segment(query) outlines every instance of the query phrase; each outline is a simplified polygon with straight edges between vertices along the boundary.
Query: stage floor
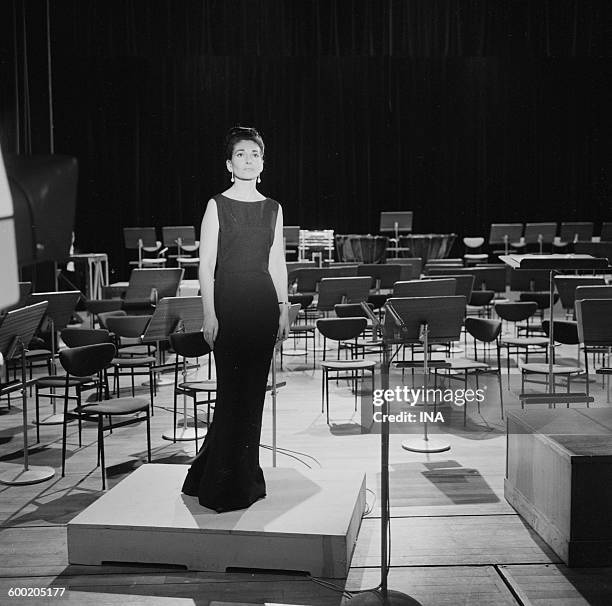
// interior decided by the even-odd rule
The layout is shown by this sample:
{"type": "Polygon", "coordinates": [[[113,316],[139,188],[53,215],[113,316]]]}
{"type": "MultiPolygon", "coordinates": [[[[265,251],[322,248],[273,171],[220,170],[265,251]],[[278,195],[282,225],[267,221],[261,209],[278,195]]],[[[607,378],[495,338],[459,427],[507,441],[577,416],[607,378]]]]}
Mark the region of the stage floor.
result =
{"type": "MultiPolygon", "coordinates": [[[[317,579],[303,575],[244,570],[228,572],[188,571],[177,567],[121,564],[96,566],[68,563],[67,525],[104,495],[96,462],[96,428],[89,424],[84,429],[82,449],[78,448],[76,425],[70,427],[66,478],[57,475],[45,484],[19,487],[0,486],[0,597],[0,603],[33,604],[33,598],[5,598],[10,587],[66,588],[61,603],[104,605],[136,604],[205,606],[282,604],[320,606],[350,604],[341,591],[374,588],[379,582],[380,538],[379,469],[380,435],[362,433],[352,394],[346,382],[330,382],[330,427],[321,413],[321,377],[318,363],[314,371],[311,356],[306,365],[303,358],[286,357],[278,379],[288,382],[278,393],[278,465],[308,474],[308,467],[333,473],[365,473],[368,512],[363,519],[347,578],[333,581],[336,587],[322,586],[317,579]]],[[[491,606],[527,604],[554,606],[609,606],[612,602],[612,568],[568,569],[504,500],[506,444],[505,422],[500,418],[497,379],[484,376],[479,384],[488,390],[479,414],[474,405],[469,407],[466,428],[461,411],[450,411],[451,421],[444,436],[452,448],[448,452],[429,455],[408,452],[400,446],[406,435],[396,430],[390,438],[391,528],[391,560],[389,587],[408,593],[426,606],[491,606]]],[[[140,468],[146,468],[144,429],[138,425],[118,429],[105,439],[108,483],[111,488],[140,468]]],[[[153,464],[184,467],[196,453],[193,442],[169,443],[160,437],[172,424],[172,387],[162,386],[156,400],[152,428],[153,464]]],[[[0,459],[15,462],[21,461],[20,404],[14,397],[10,413],[4,399],[0,407],[0,459]]],[[[32,449],[30,463],[61,468],[61,428],[54,426],[41,427],[41,445],[32,449]]],[[[260,454],[262,466],[271,467],[271,399],[267,396],[260,454]]],[[[505,410],[519,410],[520,377],[513,362],[510,391],[503,381],[505,410]]],[[[600,378],[590,386],[598,407],[610,407],[600,378]]],[[[560,348],[557,362],[576,363],[576,348],[560,348]]],[[[58,604],[58,598],[36,598],[36,604],[58,604]]],[[[532,384],[529,390],[543,390],[543,386],[532,384]]]]}

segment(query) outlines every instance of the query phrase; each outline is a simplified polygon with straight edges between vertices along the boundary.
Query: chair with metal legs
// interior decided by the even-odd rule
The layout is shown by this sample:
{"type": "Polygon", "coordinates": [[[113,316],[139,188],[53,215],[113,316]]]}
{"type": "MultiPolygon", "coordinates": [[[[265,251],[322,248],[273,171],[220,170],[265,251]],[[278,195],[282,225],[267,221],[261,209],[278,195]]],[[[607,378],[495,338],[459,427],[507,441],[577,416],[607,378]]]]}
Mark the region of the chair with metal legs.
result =
{"type": "Polygon", "coordinates": [[[107,384],[106,369],[116,354],[116,347],[111,343],[98,344],[61,350],[59,356],[60,363],[66,372],[65,385],[64,412],[62,443],[62,478],[65,474],[67,430],[68,423],[72,420],[96,422],[98,430],[98,459],[102,474],[102,488],[106,490],[106,480],[104,438],[104,431],[146,421],[147,443],[147,460],[151,463],[150,422],[149,402],[139,398],[117,398],[77,407],[69,412],[67,394],[71,377],[86,377],[98,375],[100,381],[107,384]],[[104,417],[111,418],[116,416],[126,419],[112,424],[104,425],[104,417]],[[139,415],[144,412],[144,417],[139,415]]]}
{"type": "Polygon", "coordinates": [[[185,333],[174,333],[169,336],[170,345],[176,354],[174,375],[173,408],[174,441],[176,441],[177,413],[178,397],[180,395],[192,397],[193,405],[195,440],[197,451],[198,431],[198,423],[197,406],[203,404],[207,405],[207,415],[206,426],[210,425],[211,406],[216,401],[211,396],[217,392],[217,382],[211,378],[212,374],[211,357],[210,358],[211,349],[205,340],[202,331],[185,333]],[[208,378],[203,380],[186,381],[186,360],[204,356],[208,356],[208,378]],[[206,400],[202,401],[197,400],[198,394],[206,394],[206,400]],[[179,369],[182,370],[179,376],[179,369]]]}
{"type": "MultiPolygon", "coordinates": [[[[348,379],[352,381],[355,400],[355,412],[357,409],[357,381],[360,374],[362,379],[364,371],[370,371],[372,375],[372,383],[374,388],[374,373],[376,362],[363,359],[346,359],[348,360],[321,361],[322,377],[322,413],[327,411],[327,422],[329,426],[329,372],[336,373],[335,379],[348,379]],[[342,371],[350,374],[341,375],[342,371]]],[[[325,318],[317,320],[317,328],[324,338],[342,342],[356,341],[367,325],[367,321],[365,317],[354,318],[325,318]]]]}

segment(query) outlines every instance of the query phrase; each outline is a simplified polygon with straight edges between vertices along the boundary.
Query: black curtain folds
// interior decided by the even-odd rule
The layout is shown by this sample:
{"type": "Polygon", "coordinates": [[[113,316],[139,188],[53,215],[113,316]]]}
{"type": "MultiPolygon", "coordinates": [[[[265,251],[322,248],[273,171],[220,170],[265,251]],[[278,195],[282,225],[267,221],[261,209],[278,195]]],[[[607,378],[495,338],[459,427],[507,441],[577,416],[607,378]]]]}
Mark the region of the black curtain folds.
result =
{"type": "MultiPolygon", "coordinates": [[[[338,233],[376,233],[380,210],[414,210],[416,231],[485,234],[491,221],[610,220],[612,207],[611,65],[605,34],[609,20],[608,3],[591,1],[524,2],[446,1],[198,1],[144,0],[102,1],[64,0],[50,3],[55,152],[77,156],[81,170],[76,225],[77,243],[82,249],[110,251],[112,265],[125,267],[121,226],[199,224],[207,198],[230,185],[221,147],[225,131],[234,124],[254,125],[263,133],[267,146],[261,191],[283,202],[286,224],[335,229],[338,233]]],[[[46,1],[11,0],[1,7],[0,32],[7,41],[0,54],[0,143],[4,151],[28,151],[25,124],[30,124],[29,152],[48,153],[47,61],[44,35],[46,1]],[[29,83],[29,104],[25,103],[24,83],[29,83]]]]}

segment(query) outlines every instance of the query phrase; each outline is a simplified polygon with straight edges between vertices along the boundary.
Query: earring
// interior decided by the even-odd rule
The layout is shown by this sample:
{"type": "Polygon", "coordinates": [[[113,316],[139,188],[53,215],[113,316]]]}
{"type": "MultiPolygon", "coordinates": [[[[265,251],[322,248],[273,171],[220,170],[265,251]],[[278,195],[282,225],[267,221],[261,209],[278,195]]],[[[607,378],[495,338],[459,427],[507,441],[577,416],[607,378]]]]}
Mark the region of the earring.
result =
{"type": "Polygon", "coordinates": [[[261,183],[261,179],[259,174],[257,177],[257,183],[261,183]]]}
{"type": "Polygon", "coordinates": [[[231,181],[233,184],[234,180],[234,176],[232,171],[231,173],[231,181]]]}

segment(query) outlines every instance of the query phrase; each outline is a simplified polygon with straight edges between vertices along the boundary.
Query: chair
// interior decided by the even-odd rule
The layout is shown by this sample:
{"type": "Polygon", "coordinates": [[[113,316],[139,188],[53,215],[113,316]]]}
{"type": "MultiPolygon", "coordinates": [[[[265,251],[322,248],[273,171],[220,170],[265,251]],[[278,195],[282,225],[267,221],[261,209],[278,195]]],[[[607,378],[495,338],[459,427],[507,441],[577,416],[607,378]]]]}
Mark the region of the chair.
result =
{"type": "MultiPolygon", "coordinates": [[[[466,318],[464,323],[466,332],[473,338],[474,346],[474,360],[463,358],[453,358],[446,361],[451,365],[444,369],[448,371],[448,376],[455,378],[450,373],[451,371],[463,373],[464,386],[467,390],[468,373],[474,372],[476,380],[476,386],[478,390],[478,374],[492,372],[496,374],[498,378],[500,400],[501,418],[504,419],[503,404],[503,394],[501,374],[500,337],[502,325],[501,321],[481,318],[466,318]],[[496,349],[497,367],[493,368],[487,363],[478,360],[478,342],[485,344],[496,342],[496,349]]],[[[466,423],[467,407],[467,401],[464,405],[464,427],[466,423]]],[[[480,413],[480,401],[477,399],[478,411],[480,413]]],[[[438,369],[435,367],[436,385],[438,369]]]]}
{"type": "MultiPolygon", "coordinates": [[[[580,344],[577,323],[573,321],[559,321],[555,320],[553,323],[553,336],[555,343],[566,345],[576,345],[580,344]]],[[[552,368],[553,382],[550,391],[555,394],[556,383],[555,385],[556,376],[565,377],[567,381],[567,393],[571,392],[571,377],[582,374],[583,370],[578,366],[553,364],[552,368]]],[[[524,393],[525,382],[529,379],[525,378],[532,374],[546,375],[546,385],[548,390],[548,383],[550,375],[550,367],[548,364],[536,363],[526,363],[520,365],[521,373],[521,392],[524,393]]],[[[550,320],[543,320],[542,324],[542,328],[548,339],[550,328],[550,320]]],[[[521,397],[521,405],[524,409],[524,401],[521,397]]],[[[553,362],[555,361],[553,350],[553,362]]]]}
{"type": "Polygon", "coordinates": [[[589,368],[588,353],[603,353],[603,367],[610,366],[610,360],[606,365],[605,356],[609,357],[612,345],[612,298],[602,299],[576,299],[575,307],[578,327],[579,340],[583,347],[585,366],[587,392],[589,396],[589,368]]]}
{"type": "MultiPolygon", "coordinates": [[[[544,291],[540,292],[522,292],[519,296],[519,301],[524,302],[535,302],[537,306],[536,315],[540,318],[540,323],[526,321],[517,323],[517,329],[519,336],[523,331],[528,336],[532,333],[542,333],[542,326],[541,322],[543,318],[544,309],[545,310],[550,308],[550,295],[549,291],[544,291]]],[[[558,301],[559,297],[558,293],[554,292],[553,295],[553,305],[558,301]]]]}
{"type": "Polygon", "coordinates": [[[211,362],[210,355],[211,349],[205,340],[202,331],[183,333],[174,333],[169,336],[170,345],[176,354],[174,377],[173,406],[173,420],[174,434],[173,441],[176,442],[177,413],[177,395],[191,396],[193,403],[195,439],[197,453],[198,429],[197,424],[198,420],[197,409],[198,405],[207,404],[207,418],[206,425],[210,427],[210,416],[211,406],[215,401],[210,395],[217,392],[217,381],[211,379],[211,362]],[[204,380],[186,381],[186,360],[190,358],[197,358],[208,355],[208,378],[204,380]],[[198,394],[205,394],[207,399],[203,401],[197,401],[198,394]],[[182,365],[182,382],[179,382],[179,369],[182,365]]]}
{"type": "MultiPolygon", "coordinates": [[[[93,377],[71,377],[68,387],[74,389],[74,395],[58,394],[55,390],[66,386],[66,376],[49,374],[50,375],[38,378],[34,384],[35,388],[35,410],[37,442],[40,441],[39,429],[40,425],[40,398],[46,398],[50,399],[67,398],[76,402],[77,407],[82,406],[82,394],[86,389],[98,388],[98,399],[102,397],[101,390],[102,384],[93,377]],[[43,389],[51,391],[40,391],[43,389]]],[[[111,336],[107,330],[97,329],[65,328],[60,333],[61,339],[67,347],[71,348],[103,343],[111,343],[111,336]]],[[[81,434],[79,425],[79,446],[81,446],[81,434]]]]}
{"type": "Polygon", "coordinates": [[[154,402],[155,382],[153,373],[157,358],[149,354],[148,346],[142,344],[142,337],[150,321],[151,316],[127,316],[107,317],[106,324],[114,339],[118,354],[111,362],[114,380],[113,389],[116,395],[120,398],[120,378],[122,374],[129,374],[131,381],[131,395],[135,397],[135,376],[148,376],[151,410],[154,415],[154,402]],[[138,341],[141,344],[122,347],[121,340],[126,338],[138,341]]]}
{"type": "MultiPolygon", "coordinates": [[[[382,340],[374,338],[366,339],[369,330],[371,337],[371,323],[367,318],[369,317],[364,310],[361,303],[349,303],[347,304],[337,304],[334,308],[335,313],[338,318],[357,317],[366,317],[367,325],[362,335],[358,337],[355,344],[351,346],[355,352],[356,358],[361,349],[361,353],[364,357],[367,349],[367,353],[382,353],[382,340]]],[[[375,308],[373,304],[367,303],[373,312],[375,308]]],[[[338,348],[338,357],[339,359],[340,346],[338,348]]]]}
{"type": "Polygon", "coordinates": [[[111,343],[102,343],[94,345],[72,348],[60,351],[59,357],[60,363],[66,372],[65,385],[64,412],[62,444],[62,477],[65,477],[67,425],[72,420],[97,422],[98,432],[98,458],[102,474],[102,488],[106,488],[105,456],[104,445],[104,432],[110,430],[129,425],[146,421],[147,441],[147,460],[151,463],[150,424],[149,403],[145,400],[137,398],[122,398],[107,400],[85,406],[78,406],[70,412],[68,408],[68,389],[71,377],[87,377],[98,375],[100,381],[106,383],[106,375],[105,370],[116,354],[116,347],[111,343]],[[104,425],[104,416],[110,416],[127,417],[144,413],[144,418],[139,416],[129,418],[118,423],[104,425]]]}
{"type": "MultiPolygon", "coordinates": [[[[521,349],[524,351],[526,358],[526,363],[530,352],[545,353],[548,361],[548,338],[544,337],[530,337],[508,336],[501,339],[501,346],[506,348],[507,352],[507,371],[508,389],[510,389],[510,363],[511,349],[515,347],[517,358],[521,349]]],[[[508,322],[515,323],[528,320],[537,312],[537,303],[533,302],[499,302],[495,304],[494,309],[499,318],[508,322]]]]}
{"type": "Polygon", "coordinates": [[[464,237],[463,241],[466,251],[463,256],[464,261],[466,265],[471,265],[488,261],[489,256],[485,253],[479,252],[485,241],[484,237],[464,237]]]}
{"type": "MultiPolygon", "coordinates": [[[[360,373],[362,380],[364,371],[370,371],[372,376],[372,385],[374,389],[374,378],[375,362],[363,359],[347,359],[349,360],[321,361],[322,375],[322,413],[326,411],[327,422],[329,426],[329,372],[337,372],[335,379],[346,378],[352,380],[355,399],[355,412],[357,408],[357,381],[360,373]],[[348,372],[351,374],[340,375],[341,372],[348,372]]],[[[325,318],[317,320],[316,324],[319,331],[325,338],[339,342],[353,341],[357,344],[357,339],[367,325],[366,319],[362,317],[352,317],[347,318],[325,318]]]]}
{"type": "MultiPolygon", "coordinates": [[[[309,322],[309,309],[314,299],[313,295],[289,295],[289,301],[293,307],[295,304],[300,306],[296,314],[296,321],[290,324],[290,336],[292,336],[294,341],[294,348],[291,350],[284,350],[284,344],[281,344],[280,350],[281,370],[283,365],[283,355],[296,356],[305,356],[305,361],[307,361],[308,355],[308,341],[311,340],[314,348],[316,326],[309,322]],[[296,348],[296,341],[300,338],[304,338],[304,349],[300,350],[296,348]],[[303,319],[303,324],[298,320],[303,319]]],[[[313,313],[316,313],[316,309],[313,309],[313,313]]]]}
{"type": "Polygon", "coordinates": [[[472,290],[472,291],[466,310],[466,315],[471,315],[475,314],[479,316],[483,315],[487,318],[490,318],[492,304],[495,294],[494,290],[472,290]]]}

